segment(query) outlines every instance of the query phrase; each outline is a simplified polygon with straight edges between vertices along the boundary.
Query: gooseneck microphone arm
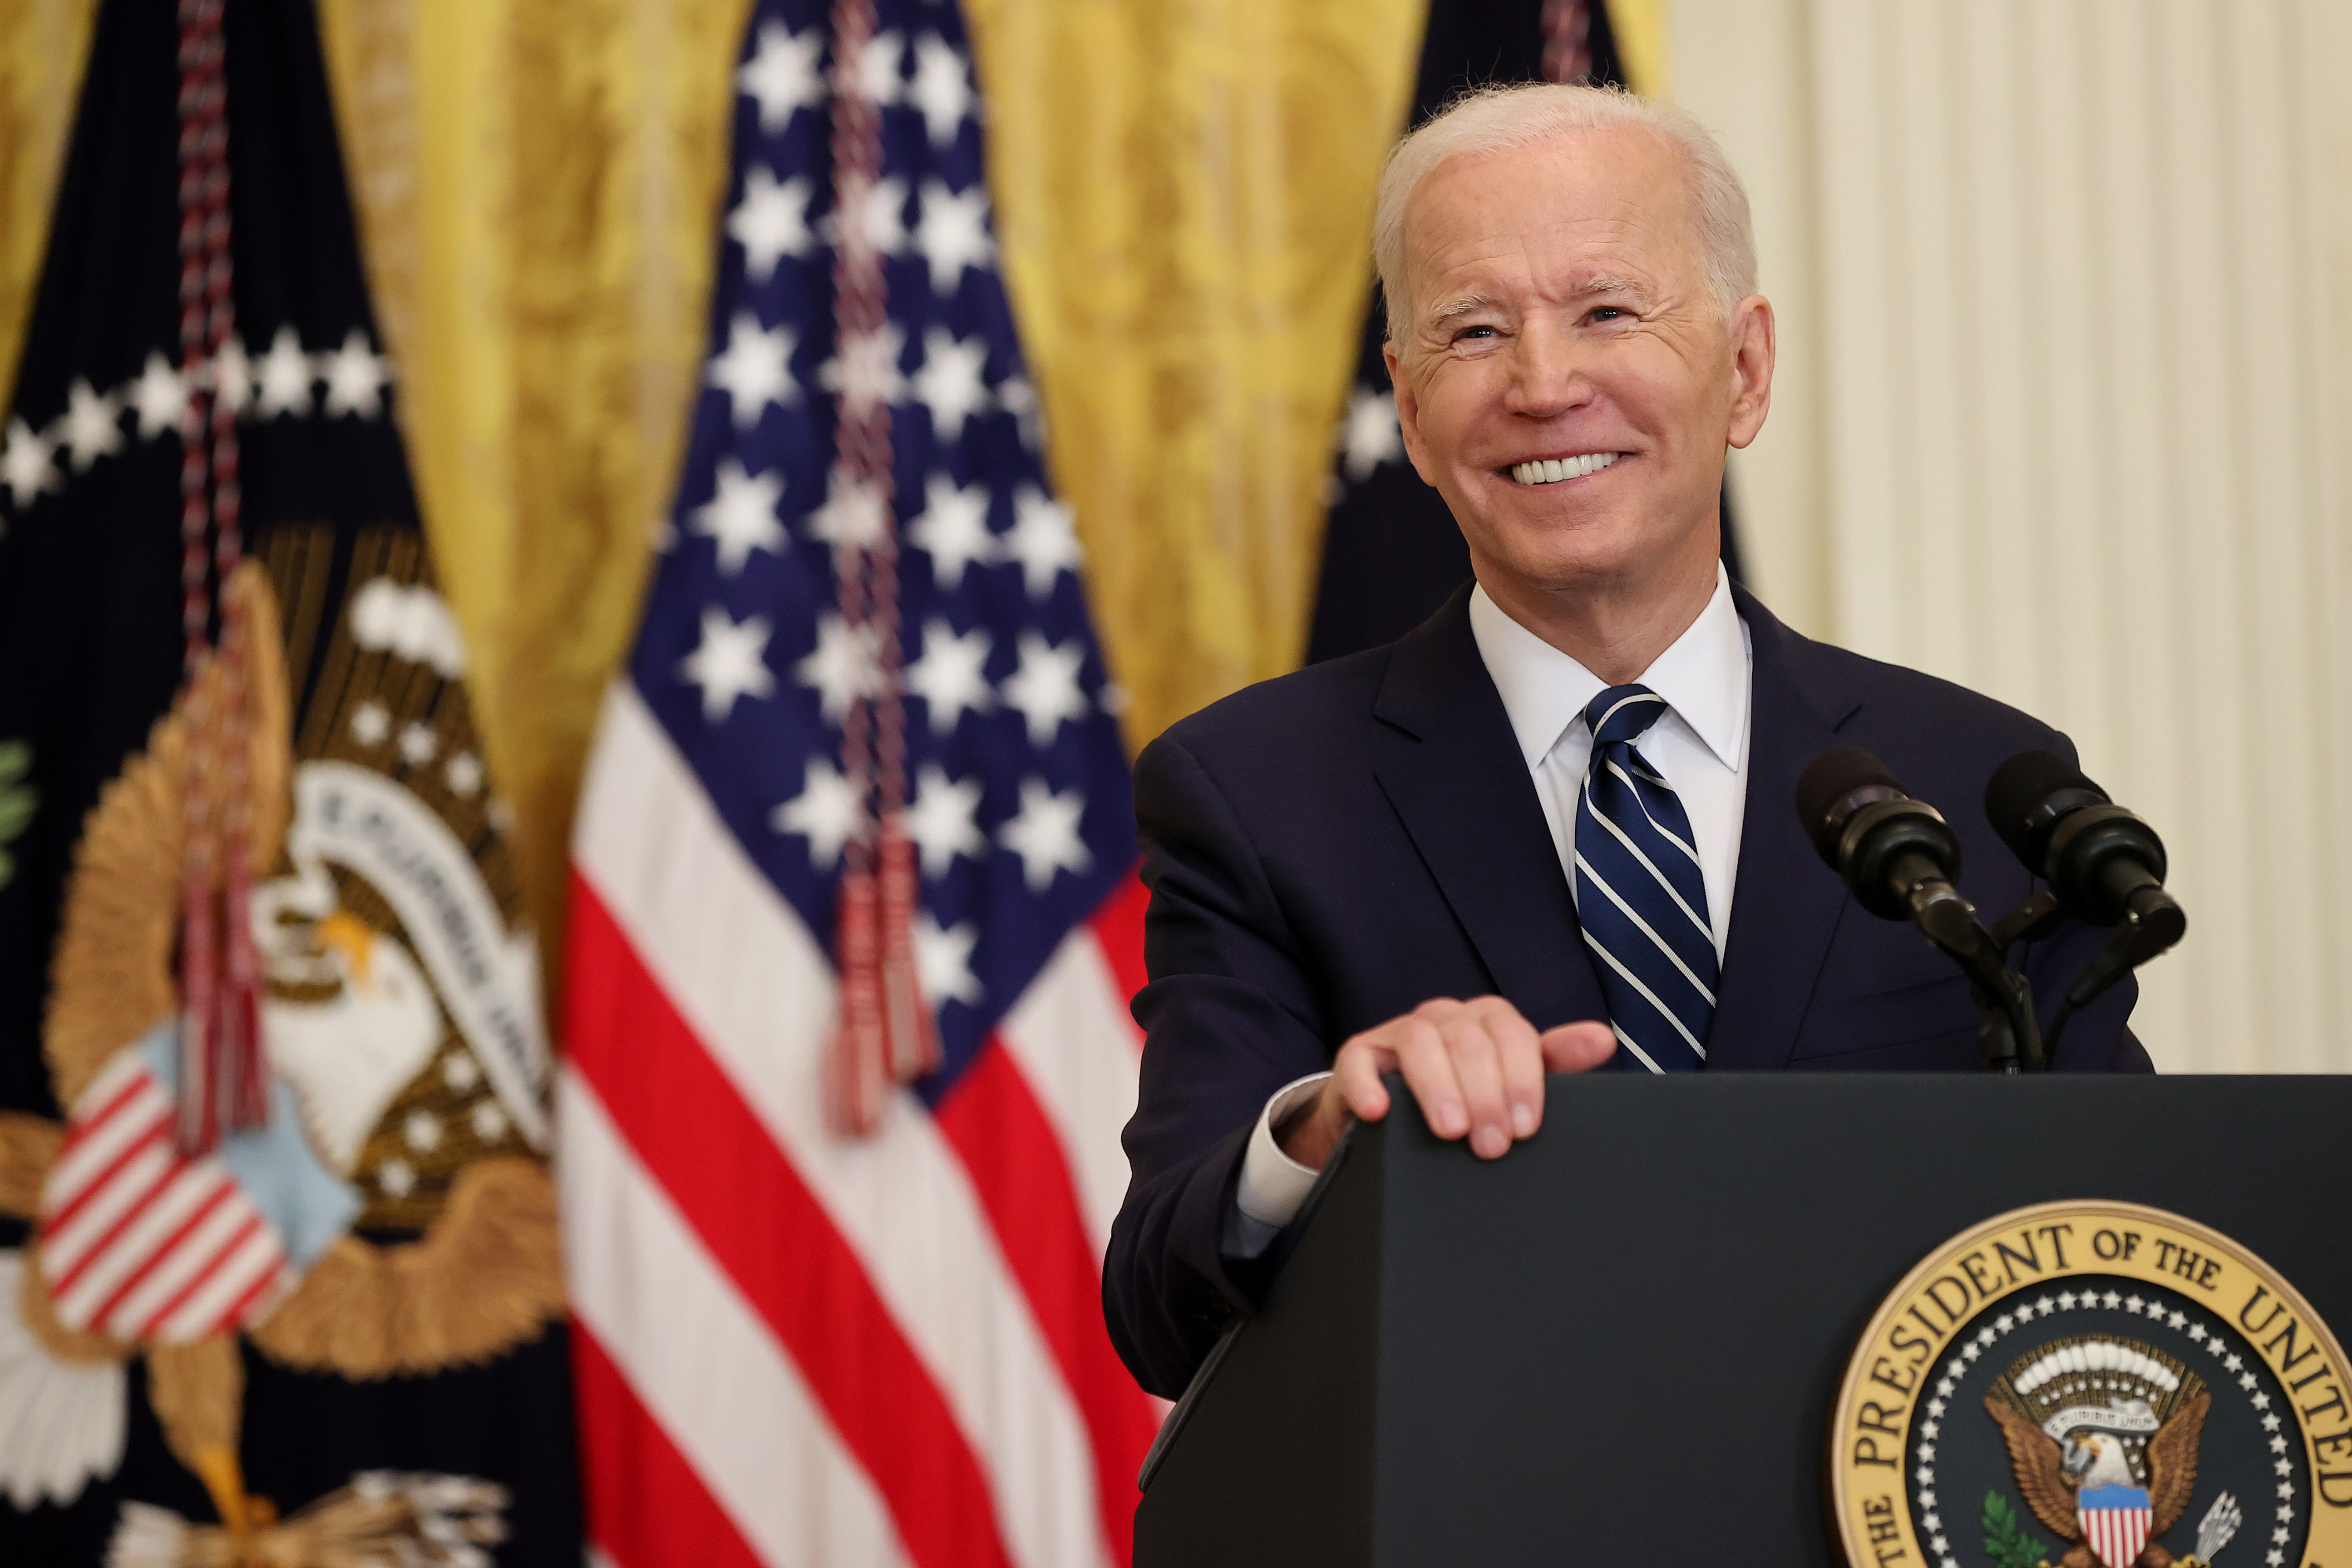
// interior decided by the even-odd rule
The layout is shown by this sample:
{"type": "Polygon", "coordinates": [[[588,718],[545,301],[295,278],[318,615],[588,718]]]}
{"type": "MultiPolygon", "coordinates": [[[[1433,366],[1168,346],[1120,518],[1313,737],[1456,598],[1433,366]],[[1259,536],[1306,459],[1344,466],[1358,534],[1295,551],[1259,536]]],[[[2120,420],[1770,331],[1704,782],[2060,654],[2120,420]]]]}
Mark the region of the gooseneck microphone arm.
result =
{"type": "Polygon", "coordinates": [[[1824,752],[1809,765],[1798,783],[1797,808],[1810,837],[1825,862],[1841,876],[1864,910],[1883,919],[1910,921],[1935,945],[1953,958],[1969,979],[1980,1018],[1979,1040],[1988,1069],[2007,1073],[2044,1070],[2046,1062],[2029,984],[2003,961],[2004,945],[1981,925],[1975,908],[1956,888],[1961,856],[1957,837],[1936,808],[1913,798],[1877,758],[1858,747],[1824,752]]]}

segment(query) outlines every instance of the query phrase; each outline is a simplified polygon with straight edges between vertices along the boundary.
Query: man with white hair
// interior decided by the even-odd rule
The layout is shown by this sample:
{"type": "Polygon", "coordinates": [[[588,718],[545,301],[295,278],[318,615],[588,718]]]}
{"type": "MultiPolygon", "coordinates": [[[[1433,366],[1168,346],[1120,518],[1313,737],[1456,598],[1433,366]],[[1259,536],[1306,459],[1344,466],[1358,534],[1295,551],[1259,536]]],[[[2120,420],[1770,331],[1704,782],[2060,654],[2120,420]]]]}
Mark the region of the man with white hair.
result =
{"type": "MultiPolygon", "coordinates": [[[[1718,499],[1727,450],[1753,441],[1768,414],[1776,346],[1771,305],[1758,294],[1746,194],[1712,138],[1690,115],[1610,90],[1540,84],[1474,93],[1400,142],[1382,174],[1375,231],[1399,422],[1416,471],[1443,495],[1466,540],[1476,579],[1402,641],[1251,688],[1171,727],[1139,761],[1150,981],[1135,1004],[1148,1034],[1138,1111],[1125,1132],[1133,1179],[1109,1248],[1104,1291],[1114,1342],[1147,1388],[1178,1394],[1226,1321],[1264,1289],[1265,1254],[1350,1120],[1387,1114],[1381,1074],[1399,1070],[1434,1132],[1495,1159],[1540,1125],[1546,1070],[1974,1069],[1978,1016],[1959,971],[1907,929],[1868,917],[1815,856],[1790,808],[1799,772],[1822,750],[1861,744],[1952,814],[1975,901],[2003,910],[2032,885],[1973,809],[1995,767],[2021,749],[2074,750],[2048,725],[1959,688],[1800,637],[1720,570],[1718,499]]],[[[2072,1070],[2147,1070],[2126,1022],[2136,991],[2126,983],[2075,1017],[2054,1065],[2072,1070]]],[[[2100,937],[2072,923],[2025,951],[2023,969],[2052,1003],[2100,937]]]]}

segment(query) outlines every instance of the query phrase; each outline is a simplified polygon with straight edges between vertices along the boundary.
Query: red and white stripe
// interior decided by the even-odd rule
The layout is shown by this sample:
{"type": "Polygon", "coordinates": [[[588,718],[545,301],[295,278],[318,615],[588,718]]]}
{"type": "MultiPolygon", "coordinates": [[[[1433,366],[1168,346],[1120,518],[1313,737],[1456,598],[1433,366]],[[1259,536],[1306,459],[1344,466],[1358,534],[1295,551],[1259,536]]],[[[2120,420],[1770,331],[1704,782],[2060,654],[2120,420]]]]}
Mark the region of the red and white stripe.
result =
{"type": "Polygon", "coordinates": [[[172,1132],[177,1108],[134,1047],[120,1052],[75,1103],[61,1152],[45,1184],[39,1223],[41,1267],[60,1321],[72,1330],[129,1339],[185,1343],[257,1320],[296,1282],[279,1237],[215,1156],[188,1159],[177,1152],[172,1132]]]}
{"type": "Polygon", "coordinates": [[[825,952],[726,828],[666,733],[625,680],[607,697],[577,829],[560,1160],[593,1542],[616,1568],[719,1563],[798,1568],[852,1563],[1091,1565],[1128,1561],[1136,1471],[1160,1415],[1115,1359],[1101,1321],[1098,1265],[1126,1177],[1117,1134],[1133,1108],[1139,1037],[1124,1008],[1139,961],[1138,892],[1130,888],[1067,941],[936,1114],[900,1091],[871,1137],[845,1139],[825,1121],[821,1067],[836,992],[825,952]]]}
{"type": "Polygon", "coordinates": [[[2130,1568],[2145,1549],[2151,1524],[2151,1509],[2144,1507],[2126,1509],[2079,1509],[2078,1515],[2087,1542],[2095,1555],[2109,1568],[2130,1568]]]}

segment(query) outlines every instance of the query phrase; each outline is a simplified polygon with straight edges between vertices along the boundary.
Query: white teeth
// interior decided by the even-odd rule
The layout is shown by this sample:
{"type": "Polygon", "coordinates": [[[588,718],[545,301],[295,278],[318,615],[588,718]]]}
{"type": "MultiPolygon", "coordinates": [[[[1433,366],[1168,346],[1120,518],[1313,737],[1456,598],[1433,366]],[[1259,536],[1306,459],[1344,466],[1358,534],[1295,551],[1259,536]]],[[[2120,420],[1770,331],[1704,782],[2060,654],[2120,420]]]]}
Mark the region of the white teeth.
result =
{"type": "Polygon", "coordinates": [[[1515,465],[1510,471],[1516,481],[1528,485],[1538,485],[1583,477],[1613,464],[1622,454],[1611,452],[1588,454],[1565,459],[1537,460],[1515,465]]]}

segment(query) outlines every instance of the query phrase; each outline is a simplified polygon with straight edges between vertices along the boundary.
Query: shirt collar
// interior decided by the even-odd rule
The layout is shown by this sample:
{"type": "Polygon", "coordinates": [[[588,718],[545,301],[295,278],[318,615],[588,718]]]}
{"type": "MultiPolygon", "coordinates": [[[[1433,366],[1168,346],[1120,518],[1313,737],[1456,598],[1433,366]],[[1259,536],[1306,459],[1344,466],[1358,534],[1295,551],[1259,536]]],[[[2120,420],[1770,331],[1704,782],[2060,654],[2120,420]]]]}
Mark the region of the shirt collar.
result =
{"type": "MultiPolygon", "coordinates": [[[[1739,768],[1750,694],[1748,653],[1727,574],[1719,564],[1715,593],[1696,618],[1638,679],[1657,693],[1727,769],[1739,768]]],[[[1474,640],[1503,700],[1514,734],[1531,770],[1539,763],[1606,684],[1578,662],[1511,618],[1479,586],[1473,591],[1468,606],[1474,640]]]]}

